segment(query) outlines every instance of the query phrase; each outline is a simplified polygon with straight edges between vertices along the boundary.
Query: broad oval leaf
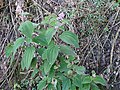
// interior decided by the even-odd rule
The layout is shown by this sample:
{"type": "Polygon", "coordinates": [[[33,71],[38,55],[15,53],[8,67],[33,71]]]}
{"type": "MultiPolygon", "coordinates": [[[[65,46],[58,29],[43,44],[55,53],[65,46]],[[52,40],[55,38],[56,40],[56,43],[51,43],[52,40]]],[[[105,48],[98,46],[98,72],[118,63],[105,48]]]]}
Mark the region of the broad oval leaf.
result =
{"type": "Polygon", "coordinates": [[[50,70],[52,66],[56,60],[56,59],[58,55],[59,49],[57,45],[51,45],[53,46],[49,46],[48,49],[46,49],[42,55],[42,59],[44,59],[44,71],[46,75],[50,70]],[[45,60],[46,59],[48,60],[45,60]]]}
{"type": "Polygon", "coordinates": [[[46,39],[48,43],[49,44],[53,36],[54,34],[55,36],[56,30],[53,29],[55,28],[48,28],[45,34],[46,38],[46,39]]]}
{"type": "Polygon", "coordinates": [[[96,84],[100,84],[104,86],[107,84],[106,80],[100,76],[97,75],[93,80],[96,84]]]}
{"type": "Polygon", "coordinates": [[[63,53],[67,55],[75,56],[76,54],[74,50],[70,47],[68,46],[60,45],[60,51],[63,53]]]}
{"type": "Polygon", "coordinates": [[[56,60],[58,55],[59,49],[57,45],[52,45],[54,46],[49,47],[47,51],[47,59],[51,66],[52,65],[53,65],[56,60]]]}
{"type": "Polygon", "coordinates": [[[72,45],[77,48],[79,48],[79,44],[78,43],[79,41],[77,36],[75,36],[77,35],[69,31],[64,31],[59,37],[61,40],[68,44],[72,45]]]}
{"type": "Polygon", "coordinates": [[[23,34],[27,37],[30,38],[32,38],[32,35],[34,31],[34,27],[32,23],[33,22],[27,21],[26,21],[22,23],[21,24],[19,28],[19,29],[22,33],[23,34]]]}
{"type": "Polygon", "coordinates": [[[23,55],[22,61],[21,62],[21,66],[23,70],[26,68],[28,70],[31,64],[32,60],[34,56],[35,48],[33,47],[27,47],[23,55]]]}

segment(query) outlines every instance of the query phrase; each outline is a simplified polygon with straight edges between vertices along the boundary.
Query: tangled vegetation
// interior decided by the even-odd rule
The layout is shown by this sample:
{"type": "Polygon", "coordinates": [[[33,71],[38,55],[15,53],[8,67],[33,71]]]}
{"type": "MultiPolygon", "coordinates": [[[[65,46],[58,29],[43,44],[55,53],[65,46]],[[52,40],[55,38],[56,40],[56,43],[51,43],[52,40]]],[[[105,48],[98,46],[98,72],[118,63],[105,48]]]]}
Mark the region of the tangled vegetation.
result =
{"type": "Polygon", "coordinates": [[[120,32],[120,0],[1,0],[0,3],[0,41],[1,39],[0,48],[0,55],[1,53],[0,62],[0,89],[7,90],[119,90],[120,82],[120,32]]]}

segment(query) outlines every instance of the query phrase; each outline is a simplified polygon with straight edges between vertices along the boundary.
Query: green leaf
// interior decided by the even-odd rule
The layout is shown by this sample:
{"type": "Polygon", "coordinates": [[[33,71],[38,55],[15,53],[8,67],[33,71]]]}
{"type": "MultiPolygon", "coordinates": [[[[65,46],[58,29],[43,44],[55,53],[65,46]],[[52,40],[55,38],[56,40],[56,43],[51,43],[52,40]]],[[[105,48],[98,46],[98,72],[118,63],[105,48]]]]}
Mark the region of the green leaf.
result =
{"type": "Polygon", "coordinates": [[[48,77],[51,78],[52,78],[56,75],[55,74],[54,66],[52,66],[49,73],[48,77]]]}
{"type": "Polygon", "coordinates": [[[70,86],[71,88],[71,83],[70,79],[66,78],[67,79],[63,79],[62,84],[62,90],[69,90],[70,86]]]}
{"type": "Polygon", "coordinates": [[[42,20],[41,24],[48,24],[51,17],[49,16],[51,15],[47,16],[43,19],[45,20],[42,20]]]}
{"type": "Polygon", "coordinates": [[[34,27],[32,23],[33,22],[27,21],[26,21],[22,23],[21,24],[19,28],[19,29],[22,33],[23,34],[27,37],[30,38],[32,38],[32,35],[34,31],[34,27]]]}
{"type": "Polygon", "coordinates": [[[83,79],[82,84],[88,84],[92,82],[92,80],[90,76],[85,76],[83,79]]]}
{"type": "Polygon", "coordinates": [[[97,75],[93,80],[96,84],[100,84],[104,86],[105,86],[107,82],[106,81],[105,79],[100,76],[97,75]]]}
{"type": "Polygon", "coordinates": [[[62,72],[59,72],[55,74],[59,77],[60,80],[64,80],[66,78],[62,72]]]}
{"type": "Polygon", "coordinates": [[[60,64],[59,71],[62,72],[66,72],[70,69],[67,68],[67,63],[65,61],[66,59],[64,57],[60,57],[59,60],[60,60],[60,64]]]}
{"type": "Polygon", "coordinates": [[[68,46],[60,45],[60,51],[65,54],[68,55],[75,56],[76,54],[72,48],[68,46]]]}
{"type": "Polygon", "coordinates": [[[76,90],[76,86],[72,84],[70,88],[70,90],[76,90]]]}
{"type": "Polygon", "coordinates": [[[36,52],[38,52],[41,57],[43,53],[44,53],[45,49],[46,48],[40,48],[36,50],[38,51],[36,52]]]}
{"type": "Polygon", "coordinates": [[[12,54],[13,50],[13,45],[9,44],[5,49],[5,53],[7,58],[12,54]]]}
{"type": "Polygon", "coordinates": [[[61,84],[59,80],[57,83],[57,90],[61,90],[61,84]]]}
{"type": "Polygon", "coordinates": [[[60,39],[68,44],[72,45],[77,48],[79,48],[79,44],[78,43],[79,41],[77,36],[75,36],[77,35],[69,31],[64,31],[59,37],[60,39]]]}
{"type": "Polygon", "coordinates": [[[45,78],[39,82],[37,86],[37,90],[43,90],[45,87],[47,78],[45,78]]]}
{"type": "Polygon", "coordinates": [[[54,88],[52,84],[48,84],[47,90],[54,90],[54,88]]]}
{"type": "Polygon", "coordinates": [[[14,55],[16,51],[21,45],[24,41],[24,38],[22,37],[20,38],[18,38],[14,43],[13,47],[14,55]]]}
{"type": "Polygon", "coordinates": [[[81,88],[82,88],[82,76],[80,75],[75,76],[72,80],[73,80],[73,84],[78,87],[81,88]]]}
{"type": "Polygon", "coordinates": [[[35,68],[31,75],[32,78],[36,77],[35,76],[39,71],[37,68],[35,68]]]}
{"type": "Polygon", "coordinates": [[[47,59],[47,49],[45,49],[42,55],[42,59],[44,60],[47,59]]]}
{"type": "Polygon", "coordinates": [[[86,70],[84,66],[80,66],[74,65],[73,68],[77,73],[78,74],[80,75],[85,73],[85,69],[86,70]]]}
{"type": "Polygon", "coordinates": [[[120,0],[118,0],[118,3],[120,3],[120,0]]]}
{"type": "Polygon", "coordinates": [[[34,28],[38,28],[36,27],[41,23],[32,23],[34,28]]]}
{"type": "Polygon", "coordinates": [[[32,41],[43,46],[47,46],[48,44],[46,38],[47,37],[43,34],[39,34],[41,35],[34,37],[32,41]]]}
{"type": "Polygon", "coordinates": [[[96,84],[92,83],[91,86],[91,90],[100,90],[98,86],[96,84]]]}
{"type": "Polygon", "coordinates": [[[37,59],[35,56],[32,60],[31,65],[32,68],[35,68],[36,67],[37,59]]]}
{"type": "Polygon", "coordinates": [[[23,55],[22,61],[21,62],[21,66],[23,70],[24,70],[26,66],[27,71],[28,70],[31,64],[32,60],[34,56],[35,48],[33,47],[27,47],[23,55]]]}
{"type": "Polygon", "coordinates": [[[18,38],[14,43],[14,45],[8,45],[5,50],[7,58],[8,57],[12,54],[13,51],[13,57],[15,55],[16,51],[22,44],[23,42],[24,44],[24,38],[22,37],[20,38],[18,38]]]}
{"type": "Polygon", "coordinates": [[[25,37],[25,40],[29,45],[32,41],[32,39],[27,37],[26,39],[25,37]]]}
{"type": "Polygon", "coordinates": [[[84,83],[83,88],[82,90],[90,90],[90,84],[85,84],[84,83]]]}
{"type": "Polygon", "coordinates": [[[55,36],[56,30],[53,29],[55,28],[48,28],[45,34],[46,38],[46,39],[48,43],[49,44],[53,36],[54,34],[55,36]]]}
{"type": "Polygon", "coordinates": [[[75,60],[75,56],[69,56],[68,60],[71,62],[71,61],[75,60]]]}
{"type": "Polygon", "coordinates": [[[54,46],[49,47],[47,51],[47,59],[51,66],[52,65],[53,65],[56,60],[58,55],[59,49],[57,45],[52,45],[54,46]]]}
{"type": "Polygon", "coordinates": [[[44,62],[44,71],[46,75],[50,70],[52,66],[52,64],[50,64],[46,59],[44,62]]]}
{"type": "Polygon", "coordinates": [[[43,58],[45,61],[44,64],[44,70],[46,74],[49,72],[52,66],[56,60],[56,59],[58,55],[59,49],[57,45],[53,45],[51,46],[47,49],[46,49],[42,55],[42,60],[43,58]],[[46,60],[44,59],[47,59],[48,60],[46,60]]]}

